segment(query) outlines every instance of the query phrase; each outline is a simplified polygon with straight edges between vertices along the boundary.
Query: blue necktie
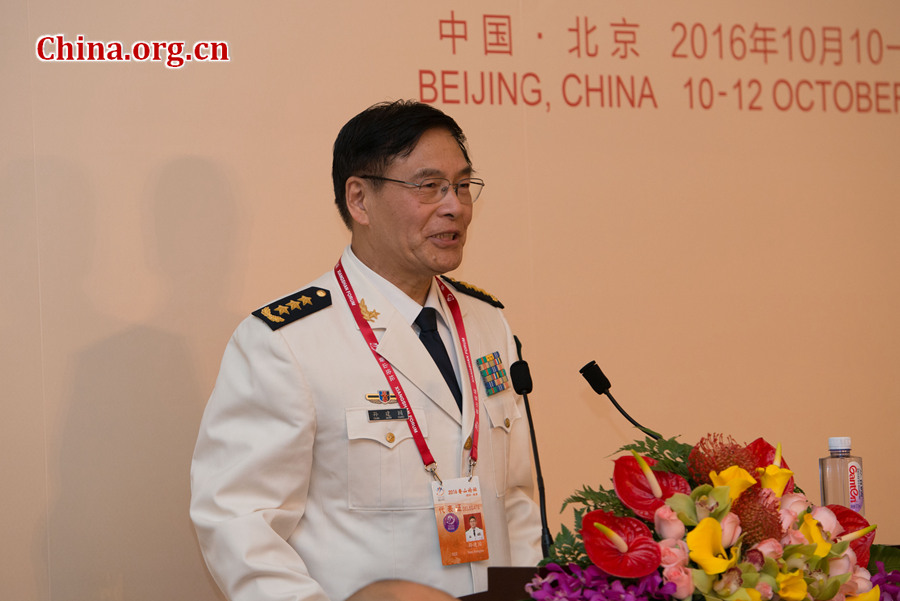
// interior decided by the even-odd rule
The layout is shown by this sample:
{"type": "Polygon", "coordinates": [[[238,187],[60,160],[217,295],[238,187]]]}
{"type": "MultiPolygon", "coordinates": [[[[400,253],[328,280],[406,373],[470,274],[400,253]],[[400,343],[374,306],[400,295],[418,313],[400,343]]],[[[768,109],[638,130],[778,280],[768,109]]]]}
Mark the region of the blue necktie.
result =
{"type": "Polygon", "coordinates": [[[441,373],[455,399],[458,406],[462,411],[462,395],[450,358],[437,330],[437,313],[435,309],[430,307],[424,307],[414,322],[420,329],[419,337],[431,356],[441,373]]]}

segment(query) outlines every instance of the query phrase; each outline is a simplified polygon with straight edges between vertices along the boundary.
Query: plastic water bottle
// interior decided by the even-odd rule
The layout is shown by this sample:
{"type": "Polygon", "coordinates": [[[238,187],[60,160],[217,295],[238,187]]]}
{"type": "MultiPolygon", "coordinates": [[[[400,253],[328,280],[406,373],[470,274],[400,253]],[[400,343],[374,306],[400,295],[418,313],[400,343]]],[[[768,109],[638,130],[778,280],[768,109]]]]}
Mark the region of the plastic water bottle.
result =
{"type": "Polygon", "coordinates": [[[820,485],[822,505],[835,504],[845,506],[864,516],[864,504],[862,462],[860,457],[851,455],[851,437],[832,437],[828,440],[830,456],[819,459],[820,477],[820,485]]]}

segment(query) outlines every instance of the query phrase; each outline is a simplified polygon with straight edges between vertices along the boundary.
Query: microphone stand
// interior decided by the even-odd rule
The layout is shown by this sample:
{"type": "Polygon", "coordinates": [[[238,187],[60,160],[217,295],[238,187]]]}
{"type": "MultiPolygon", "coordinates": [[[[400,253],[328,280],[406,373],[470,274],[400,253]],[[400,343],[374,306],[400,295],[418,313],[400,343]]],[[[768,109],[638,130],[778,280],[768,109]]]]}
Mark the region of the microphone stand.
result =
{"type": "Polygon", "coordinates": [[[510,368],[510,376],[516,393],[522,395],[529,425],[534,459],[539,499],[540,516],[542,528],[541,541],[542,552],[545,559],[549,556],[549,548],[553,541],[549,529],[547,521],[545,491],[537,444],[536,437],[528,395],[532,390],[533,385],[528,365],[522,358],[521,351],[522,345],[518,338],[514,335],[518,359],[510,368]]]}

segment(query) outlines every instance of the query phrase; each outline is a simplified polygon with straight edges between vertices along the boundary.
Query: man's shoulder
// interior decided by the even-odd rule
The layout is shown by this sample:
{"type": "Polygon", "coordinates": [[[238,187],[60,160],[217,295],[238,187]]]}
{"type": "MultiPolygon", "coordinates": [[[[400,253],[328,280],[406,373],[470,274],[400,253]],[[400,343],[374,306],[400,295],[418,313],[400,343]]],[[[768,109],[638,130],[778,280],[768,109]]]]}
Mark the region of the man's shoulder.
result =
{"type": "Polygon", "coordinates": [[[503,310],[504,306],[500,300],[494,295],[481,288],[463,281],[456,280],[445,275],[441,275],[441,279],[448,283],[458,292],[478,299],[503,310]]]}
{"type": "Polygon", "coordinates": [[[307,317],[332,305],[332,298],[328,283],[327,276],[322,276],[308,286],[269,303],[252,312],[252,315],[262,321],[273,331],[307,317]]]}

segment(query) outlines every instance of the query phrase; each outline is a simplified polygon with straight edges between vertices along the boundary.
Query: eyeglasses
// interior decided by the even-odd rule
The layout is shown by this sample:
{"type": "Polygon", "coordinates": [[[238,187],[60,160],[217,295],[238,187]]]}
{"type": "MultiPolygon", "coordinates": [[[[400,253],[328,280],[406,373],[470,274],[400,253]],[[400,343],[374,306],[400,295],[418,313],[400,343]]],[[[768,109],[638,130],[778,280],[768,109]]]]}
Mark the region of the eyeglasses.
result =
{"type": "Polygon", "coordinates": [[[446,195],[448,191],[452,187],[460,203],[465,204],[472,204],[477,200],[485,184],[483,180],[478,178],[466,178],[454,183],[445,178],[425,178],[416,183],[373,175],[362,175],[361,178],[365,179],[392,182],[408,186],[414,188],[420,202],[426,204],[432,204],[440,202],[446,195]]]}

